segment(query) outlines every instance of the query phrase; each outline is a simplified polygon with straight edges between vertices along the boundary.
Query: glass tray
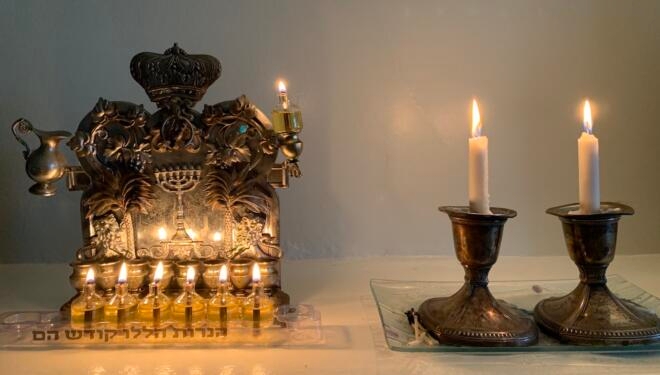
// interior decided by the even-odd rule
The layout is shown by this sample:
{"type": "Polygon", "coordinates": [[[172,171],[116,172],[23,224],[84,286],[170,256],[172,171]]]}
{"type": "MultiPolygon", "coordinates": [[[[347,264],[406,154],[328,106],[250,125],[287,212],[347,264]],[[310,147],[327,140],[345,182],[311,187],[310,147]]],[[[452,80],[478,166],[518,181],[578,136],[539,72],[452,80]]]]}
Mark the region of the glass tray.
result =
{"type": "Polygon", "coordinates": [[[210,346],[241,347],[312,347],[326,344],[322,329],[320,312],[310,305],[301,305],[293,306],[283,305],[278,308],[272,324],[263,324],[257,335],[251,325],[237,321],[229,321],[227,336],[222,336],[220,329],[203,323],[191,328],[178,328],[169,322],[164,322],[163,327],[157,329],[146,327],[138,322],[129,322],[124,329],[114,329],[105,322],[100,322],[91,329],[82,329],[72,328],[67,317],[57,311],[36,311],[11,312],[0,314],[0,349],[58,349],[88,347],[105,348],[133,347],[137,345],[144,347],[206,347],[210,346]]]}
{"type": "MultiPolygon", "coordinates": [[[[538,344],[527,347],[498,347],[494,348],[442,345],[433,340],[432,344],[424,343],[413,345],[408,344],[415,338],[404,312],[412,308],[417,309],[424,300],[434,297],[449,296],[458,290],[463,283],[460,282],[404,281],[372,279],[370,285],[378,309],[387,346],[393,351],[418,352],[481,352],[485,353],[510,352],[560,352],[564,351],[613,352],[660,352],[660,343],[645,345],[611,346],[600,345],[582,346],[563,344],[541,332],[538,344]]],[[[541,300],[546,298],[565,295],[576,287],[578,280],[564,280],[499,281],[489,283],[489,287],[495,298],[504,300],[516,306],[531,316],[534,306],[541,300]]],[[[608,276],[608,287],[621,298],[637,303],[660,316],[660,299],[650,294],[618,275],[608,276]]]]}

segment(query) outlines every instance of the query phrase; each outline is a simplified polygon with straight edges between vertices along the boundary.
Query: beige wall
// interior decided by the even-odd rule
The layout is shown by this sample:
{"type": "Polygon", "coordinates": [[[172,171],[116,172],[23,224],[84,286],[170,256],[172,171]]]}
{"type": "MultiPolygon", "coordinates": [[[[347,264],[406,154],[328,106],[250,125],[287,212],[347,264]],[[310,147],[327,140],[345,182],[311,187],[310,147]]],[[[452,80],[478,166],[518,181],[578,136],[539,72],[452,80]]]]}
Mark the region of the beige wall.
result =
{"type": "Polygon", "coordinates": [[[595,131],[601,142],[602,199],[626,202],[635,207],[638,214],[621,222],[619,252],[627,254],[660,251],[660,193],[658,99],[660,88],[660,1],[279,1],[148,1],[0,1],[0,123],[6,126],[0,141],[0,173],[3,179],[0,195],[0,262],[68,261],[80,243],[78,207],[79,193],[68,193],[62,184],[57,198],[47,199],[29,195],[19,144],[12,139],[8,125],[23,115],[40,128],[73,130],[99,97],[145,103],[149,100],[129,75],[128,62],[135,53],[146,50],[161,52],[176,41],[189,52],[214,54],[223,62],[223,77],[207,93],[205,102],[213,103],[246,93],[265,111],[274,103],[273,81],[285,76],[303,108],[305,121],[303,166],[304,178],[282,193],[283,241],[287,257],[334,257],[394,254],[451,254],[450,221],[436,210],[437,205],[467,203],[466,158],[470,97],[477,95],[481,101],[485,132],[490,138],[491,192],[492,204],[517,209],[520,215],[507,224],[502,253],[524,255],[566,254],[558,220],[543,213],[547,207],[577,200],[576,140],[580,131],[579,102],[588,95],[596,105],[595,131]]]}

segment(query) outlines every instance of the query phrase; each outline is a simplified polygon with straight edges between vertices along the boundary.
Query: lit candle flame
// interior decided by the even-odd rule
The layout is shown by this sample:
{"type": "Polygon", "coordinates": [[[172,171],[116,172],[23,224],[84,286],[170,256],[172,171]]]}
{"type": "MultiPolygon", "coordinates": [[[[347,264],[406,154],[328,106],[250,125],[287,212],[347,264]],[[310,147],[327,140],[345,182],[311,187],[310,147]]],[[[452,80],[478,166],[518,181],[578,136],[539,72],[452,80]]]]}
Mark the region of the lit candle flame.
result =
{"type": "Polygon", "coordinates": [[[86,275],[86,283],[90,284],[95,282],[95,273],[93,268],[89,268],[86,275]]]}
{"type": "Polygon", "coordinates": [[[280,80],[278,83],[278,90],[281,94],[285,94],[287,93],[287,89],[285,84],[283,80],[280,80]]]}
{"type": "Polygon", "coordinates": [[[252,278],[253,282],[259,282],[261,279],[261,272],[258,263],[255,262],[253,266],[252,273],[252,278]]]}
{"type": "Polygon", "coordinates": [[[476,99],[473,99],[472,106],[472,126],[471,130],[472,137],[481,137],[482,127],[478,105],[476,99]]]}
{"type": "Polygon", "coordinates": [[[127,279],[127,266],[125,262],[123,262],[121,266],[118,278],[118,283],[123,284],[121,283],[126,283],[127,279]]]}
{"type": "Polygon", "coordinates": [[[154,283],[158,283],[162,280],[164,272],[164,267],[162,262],[158,262],[155,273],[154,274],[154,283]]]}
{"type": "Polygon", "coordinates": [[[186,231],[189,237],[193,240],[195,240],[197,235],[197,234],[194,230],[190,229],[186,229],[186,231]]]}
{"type": "Polygon", "coordinates": [[[219,281],[222,283],[226,282],[228,278],[228,272],[227,267],[224,263],[221,267],[219,275],[219,281]]]}
{"type": "Polygon", "coordinates": [[[167,239],[167,232],[165,228],[164,227],[160,227],[158,230],[158,233],[157,233],[159,240],[163,241],[167,239]]]}
{"type": "Polygon", "coordinates": [[[220,232],[217,231],[213,233],[213,235],[212,239],[214,242],[218,242],[222,240],[222,236],[220,232]]]}
{"type": "Polygon", "coordinates": [[[195,278],[195,271],[194,267],[190,266],[188,266],[186,274],[186,279],[187,283],[193,283],[195,278]]]}
{"type": "Polygon", "coordinates": [[[593,125],[591,107],[590,105],[589,100],[585,100],[583,112],[583,131],[587,133],[588,134],[592,134],[593,129],[593,125]]]}

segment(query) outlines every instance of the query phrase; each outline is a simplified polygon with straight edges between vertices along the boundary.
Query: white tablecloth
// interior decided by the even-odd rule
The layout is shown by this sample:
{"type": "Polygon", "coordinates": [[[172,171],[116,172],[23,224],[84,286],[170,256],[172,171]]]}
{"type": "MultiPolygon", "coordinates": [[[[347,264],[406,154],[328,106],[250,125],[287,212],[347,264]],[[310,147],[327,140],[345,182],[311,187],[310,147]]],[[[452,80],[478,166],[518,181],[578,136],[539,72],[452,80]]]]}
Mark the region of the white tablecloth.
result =
{"type": "MultiPolygon", "coordinates": [[[[660,354],[591,354],[587,353],[478,355],[431,353],[395,353],[385,347],[382,330],[376,323],[378,318],[369,289],[369,279],[376,278],[452,281],[462,280],[462,269],[454,257],[381,257],[359,259],[289,261],[283,265],[283,282],[294,303],[310,303],[321,311],[324,328],[331,338],[328,345],[311,349],[175,349],[88,350],[0,351],[0,374],[231,374],[379,374],[504,373],[508,374],[629,373],[660,374],[660,354]]],[[[68,284],[69,266],[62,264],[0,265],[0,311],[56,309],[73,294],[68,284]]],[[[491,280],[559,279],[577,277],[577,270],[567,256],[547,257],[510,257],[502,256],[491,272],[491,280]]],[[[637,256],[618,256],[610,268],[610,273],[617,273],[654,295],[660,295],[660,255],[641,255],[637,256]]]]}

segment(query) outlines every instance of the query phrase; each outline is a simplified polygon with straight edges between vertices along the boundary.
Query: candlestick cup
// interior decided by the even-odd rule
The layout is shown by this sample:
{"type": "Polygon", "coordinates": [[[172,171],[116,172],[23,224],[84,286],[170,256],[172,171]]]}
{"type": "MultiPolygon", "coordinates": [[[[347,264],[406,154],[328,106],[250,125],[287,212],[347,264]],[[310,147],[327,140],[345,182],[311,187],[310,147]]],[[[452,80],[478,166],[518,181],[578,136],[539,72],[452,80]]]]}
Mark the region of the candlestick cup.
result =
{"type": "Polygon", "coordinates": [[[183,289],[185,286],[187,278],[187,273],[188,267],[193,267],[194,271],[194,285],[196,285],[202,273],[202,265],[200,261],[194,260],[182,260],[174,263],[175,271],[175,277],[176,284],[179,289],[183,289]]]}
{"type": "Polygon", "coordinates": [[[229,270],[229,275],[232,286],[233,286],[232,293],[236,295],[247,295],[247,289],[251,281],[250,272],[252,261],[248,259],[234,259],[230,261],[229,270]]]}
{"type": "Polygon", "coordinates": [[[110,258],[98,262],[97,265],[98,272],[96,275],[96,281],[98,288],[104,292],[104,296],[108,297],[112,294],[117,281],[119,272],[120,264],[120,258],[110,258]]]}
{"type": "Polygon", "coordinates": [[[152,282],[154,279],[158,263],[163,263],[163,273],[162,278],[159,284],[161,291],[166,291],[170,286],[172,280],[174,276],[173,264],[171,260],[156,259],[152,259],[149,264],[149,269],[148,282],[152,282]]]}
{"type": "Polygon", "coordinates": [[[146,259],[133,259],[127,261],[128,279],[127,278],[128,287],[128,291],[133,294],[141,294],[146,291],[144,287],[148,284],[149,264],[146,259]]]}
{"type": "Polygon", "coordinates": [[[82,292],[86,283],[86,279],[87,273],[90,268],[94,268],[97,273],[95,261],[88,261],[78,260],[69,264],[72,268],[72,273],[69,277],[70,285],[76,290],[76,294],[60,307],[60,311],[67,312],[69,311],[72,301],[81,295],[82,292]]]}
{"type": "Polygon", "coordinates": [[[515,217],[517,213],[513,210],[502,208],[491,208],[491,214],[470,213],[468,207],[458,206],[444,206],[439,209],[448,215],[452,224],[455,251],[458,259],[465,269],[465,284],[456,293],[448,297],[431,298],[422,303],[419,308],[420,323],[441,343],[459,345],[482,346],[527,346],[536,343],[538,339],[538,331],[532,319],[506,302],[494,298],[488,288],[488,273],[497,259],[504,225],[507,219],[515,217]]]}
{"type": "Polygon", "coordinates": [[[203,263],[204,269],[202,277],[204,284],[209,290],[210,295],[214,294],[217,290],[219,286],[219,276],[221,267],[227,262],[223,259],[213,259],[211,260],[205,260],[203,263]]]}
{"type": "Polygon", "coordinates": [[[534,311],[535,319],[543,330],[564,342],[576,344],[606,344],[617,345],[640,344],[660,341],[660,321],[656,315],[636,304],[620,299],[610,291],[607,285],[606,269],[614,258],[619,218],[623,215],[631,215],[635,213],[631,207],[617,203],[601,202],[600,212],[589,214],[579,214],[579,203],[549,208],[546,213],[559,217],[562,224],[566,244],[571,258],[579,269],[580,281],[577,287],[566,296],[545,299],[538,303],[534,311]]]}

